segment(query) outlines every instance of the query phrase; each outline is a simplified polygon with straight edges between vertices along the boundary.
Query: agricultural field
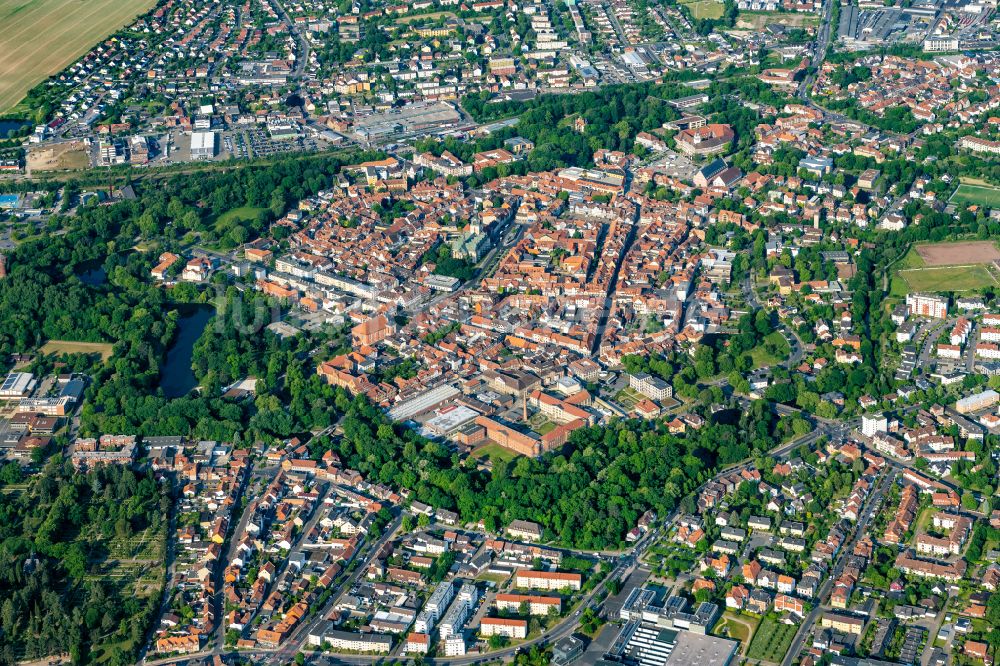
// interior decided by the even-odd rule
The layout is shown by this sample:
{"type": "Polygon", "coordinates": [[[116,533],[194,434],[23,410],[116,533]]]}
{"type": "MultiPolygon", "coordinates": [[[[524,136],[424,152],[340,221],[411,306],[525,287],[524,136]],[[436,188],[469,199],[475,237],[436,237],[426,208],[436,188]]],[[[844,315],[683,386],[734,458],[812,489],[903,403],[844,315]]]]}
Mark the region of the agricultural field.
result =
{"type": "Polygon", "coordinates": [[[58,72],[84,54],[97,43],[155,5],[155,0],[0,0],[0,53],[5,54],[0,60],[0,113],[12,110],[31,88],[49,76],[58,72]]]}
{"type": "Polygon", "coordinates": [[[925,244],[914,247],[897,265],[892,281],[891,292],[892,296],[903,297],[908,293],[917,291],[940,292],[970,292],[1000,286],[1000,251],[992,241],[925,244]]]}
{"type": "Polygon", "coordinates": [[[993,208],[1000,207],[1000,189],[995,187],[983,184],[961,183],[949,201],[956,204],[971,204],[993,208]]]}
{"type": "Polygon", "coordinates": [[[782,661],[790,646],[797,630],[797,625],[782,624],[769,615],[763,621],[754,635],[747,654],[750,659],[762,660],[777,663],[782,661]]]}

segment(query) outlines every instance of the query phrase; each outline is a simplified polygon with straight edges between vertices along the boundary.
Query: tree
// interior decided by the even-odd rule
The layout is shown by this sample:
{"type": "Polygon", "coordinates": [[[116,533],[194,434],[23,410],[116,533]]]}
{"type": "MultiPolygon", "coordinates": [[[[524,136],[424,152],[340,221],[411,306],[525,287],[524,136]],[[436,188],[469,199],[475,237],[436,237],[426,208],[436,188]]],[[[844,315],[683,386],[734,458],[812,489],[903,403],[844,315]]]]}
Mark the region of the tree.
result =
{"type": "Polygon", "coordinates": [[[23,478],[23,476],[20,464],[12,461],[0,468],[0,485],[7,485],[20,483],[23,478]]]}

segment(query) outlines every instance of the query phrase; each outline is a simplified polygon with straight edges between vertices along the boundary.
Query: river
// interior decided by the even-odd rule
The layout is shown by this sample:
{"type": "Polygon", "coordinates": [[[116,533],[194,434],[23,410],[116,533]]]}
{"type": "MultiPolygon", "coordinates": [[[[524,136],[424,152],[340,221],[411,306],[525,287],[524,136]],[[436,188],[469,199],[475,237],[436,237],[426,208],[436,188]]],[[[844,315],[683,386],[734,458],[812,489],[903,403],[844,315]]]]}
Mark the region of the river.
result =
{"type": "Polygon", "coordinates": [[[177,336],[167,353],[166,361],[161,374],[160,387],[167,398],[177,398],[186,395],[198,385],[192,369],[193,347],[196,342],[215,313],[215,309],[208,305],[193,305],[180,308],[181,317],[178,321],[179,328],[177,336]]]}

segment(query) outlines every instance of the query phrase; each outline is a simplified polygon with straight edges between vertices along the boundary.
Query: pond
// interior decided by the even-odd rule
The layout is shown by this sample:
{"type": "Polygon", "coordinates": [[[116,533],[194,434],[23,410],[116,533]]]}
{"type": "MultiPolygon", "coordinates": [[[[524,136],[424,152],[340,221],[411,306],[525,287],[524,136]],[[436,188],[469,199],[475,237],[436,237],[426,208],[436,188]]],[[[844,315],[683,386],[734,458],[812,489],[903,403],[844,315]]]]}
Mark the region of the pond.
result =
{"type": "Polygon", "coordinates": [[[198,385],[192,369],[193,347],[196,342],[215,313],[215,309],[208,305],[193,305],[179,308],[181,317],[178,321],[179,331],[167,354],[166,361],[161,374],[160,387],[167,398],[177,398],[186,395],[198,385]]]}
{"type": "Polygon", "coordinates": [[[26,126],[31,126],[32,122],[23,120],[0,119],[0,139],[6,139],[8,136],[8,132],[13,131],[17,132],[17,131],[26,126]]]}
{"type": "Polygon", "coordinates": [[[106,282],[107,276],[102,262],[97,260],[83,262],[77,266],[77,277],[85,284],[92,286],[101,286],[106,282]]]}

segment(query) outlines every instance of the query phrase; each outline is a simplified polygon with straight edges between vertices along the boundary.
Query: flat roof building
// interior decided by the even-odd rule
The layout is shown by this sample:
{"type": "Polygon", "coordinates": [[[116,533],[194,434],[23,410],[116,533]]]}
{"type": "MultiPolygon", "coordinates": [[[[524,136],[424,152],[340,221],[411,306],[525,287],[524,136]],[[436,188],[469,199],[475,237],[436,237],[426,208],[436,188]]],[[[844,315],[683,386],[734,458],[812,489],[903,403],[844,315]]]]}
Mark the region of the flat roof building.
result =
{"type": "Polygon", "coordinates": [[[35,382],[33,374],[29,373],[15,372],[11,371],[0,386],[0,398],[20,398],[29,395],[34,388],[35,382]]]}
{"type": "Polygon", "coordinates": [[[212,131],[197,131],[192,133],[191,144],[191,160],[210,159],[216,155],[216,133],[212,131]]]}

